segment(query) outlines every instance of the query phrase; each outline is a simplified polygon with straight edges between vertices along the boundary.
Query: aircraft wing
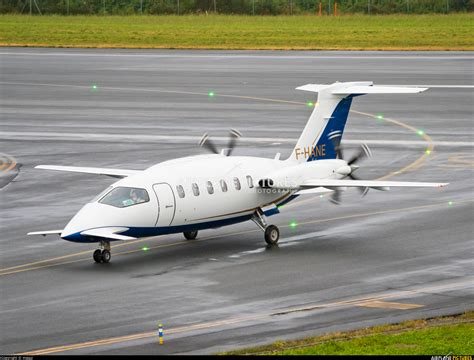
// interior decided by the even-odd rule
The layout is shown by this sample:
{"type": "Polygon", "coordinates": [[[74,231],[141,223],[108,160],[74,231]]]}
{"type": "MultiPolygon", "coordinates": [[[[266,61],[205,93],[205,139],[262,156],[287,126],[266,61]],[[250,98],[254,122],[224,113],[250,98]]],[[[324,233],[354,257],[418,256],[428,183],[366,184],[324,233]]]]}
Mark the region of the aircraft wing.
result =
{"type": "Polygon", "coordinates": [[[312,180],[308,180],[304,182],[299,187],[303,189],[312,188],[323,187],[331,189],[335,188],[344,187],[366,187],[385,190],[391,187],[444,187],[450,183],[441,183],[419,182],[412,182],[390,181],[366,180],[347,180],[325,179],[316,179],[312,180]]]}
{"type": "Polygon", "coordinates": [[[130,176],[142,172],[139,170],[113,169],[109,168],[83,167],[67,166],[44,165],[39,165],[34,168],[39,169],[70,172],[82,173],[102,175],[105,175],[118,178],[122,178],[130,176]]]}
{"type": "Polygon", "coordinates": [[[334,191],[332,190],[321,187],[313,187],[311,188],[305,188],[300,190],[295,193],[295,195],[312,195],[317,194],[321,195],[324,194],[331,193],[334,191]]]}
{"type": "Polygon", "coordinates": [[[102,238],[116,240],[120,240],[124,241],[129,240],[137,240],[135,239],[137,238],[118,234],[121,232],[128,230],[128,228],[118,227],[108,227],[104,228],[100,228],[88,230],[81,232],[81,235],[102,238]]]}

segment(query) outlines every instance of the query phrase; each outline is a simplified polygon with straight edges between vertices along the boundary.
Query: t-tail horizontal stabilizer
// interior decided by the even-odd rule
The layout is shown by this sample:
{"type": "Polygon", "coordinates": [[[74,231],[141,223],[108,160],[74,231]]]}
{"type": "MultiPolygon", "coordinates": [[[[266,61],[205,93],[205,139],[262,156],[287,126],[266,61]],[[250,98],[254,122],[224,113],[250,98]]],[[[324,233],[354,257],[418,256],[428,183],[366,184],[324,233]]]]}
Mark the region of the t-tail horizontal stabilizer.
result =
{"type": "Polygon", "coordinates": [[[337,150],[341,141],[353,98],[357,96],[368,94],[409,94],[418,93],[428,89],[424,87],[384,86],[373,85],[373,82],[337,82],[332,84],[309,84],[301,86],[295,89],[318,93],[318,100],[310,117],[292,153],[287,161],[300,163],[308,161],[331,159],[337,159],[337,150]]]}

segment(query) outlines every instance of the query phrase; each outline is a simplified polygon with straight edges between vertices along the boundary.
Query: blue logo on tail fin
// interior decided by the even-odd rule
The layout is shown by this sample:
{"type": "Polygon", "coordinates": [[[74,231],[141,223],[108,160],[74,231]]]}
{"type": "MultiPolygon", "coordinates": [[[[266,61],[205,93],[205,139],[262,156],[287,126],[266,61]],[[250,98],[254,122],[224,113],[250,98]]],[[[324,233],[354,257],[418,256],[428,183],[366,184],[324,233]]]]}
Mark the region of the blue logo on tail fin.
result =
{"type": "Polygon", "coordinates": [[[308,157],[308,161],[327,159],[337,159],[336,149],[340,144],[352,102],[353,95],[349,96],[344,98],[338,103],[317,143],[312,150],[312,154],[308,157]]]}

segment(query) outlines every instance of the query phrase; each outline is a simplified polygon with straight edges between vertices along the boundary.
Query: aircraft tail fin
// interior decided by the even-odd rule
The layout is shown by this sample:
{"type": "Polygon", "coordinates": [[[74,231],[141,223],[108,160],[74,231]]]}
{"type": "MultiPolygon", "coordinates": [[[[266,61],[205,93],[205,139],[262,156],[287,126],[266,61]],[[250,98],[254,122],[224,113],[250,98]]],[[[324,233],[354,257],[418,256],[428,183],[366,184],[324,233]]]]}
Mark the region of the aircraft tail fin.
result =
{"type": "Polygon", "coordinates": [[[418,93],[427,90],[427,88],[395,86],[374,86],[372,82],[347,82],[341,83],[337,82],[329,85],[315,84],[308,84],[295,89],[318,93],[318,100],[310,117],[292,153],[286,161],[298,162],[302,162],[325,159],[336,159],[336,149],[339,145],[342,138],[353,98],[357,96],[368,94],[393,94],[397,93],[401,94],[418,93]]]}

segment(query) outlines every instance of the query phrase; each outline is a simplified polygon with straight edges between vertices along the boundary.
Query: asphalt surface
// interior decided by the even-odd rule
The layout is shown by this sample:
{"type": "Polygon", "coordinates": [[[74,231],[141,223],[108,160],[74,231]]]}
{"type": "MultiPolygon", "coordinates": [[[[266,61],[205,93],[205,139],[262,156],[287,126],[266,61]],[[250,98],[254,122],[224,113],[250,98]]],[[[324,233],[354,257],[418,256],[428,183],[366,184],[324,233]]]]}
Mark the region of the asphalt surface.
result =
{"type": "Polygon", "coordinates": [[[369,143],[374,157],[364,162],[357,175],[366,179],[387,178],[394,180],[451,182],[445,189],[413,189],[384,192],[371,191],[362,199],[356,191],[347,191],[340,206],[332,205],[325,197],[301,197],[268,221],[281,227],[280,246],[266,249],[262,234],[252,222],[200,233],[199,240],[187,243],[179,234],[120,244],[112,249],[112,263],[102,266],[92,261],[94,245],[69,243],[56,237],[26,237],[28,231],[61,229],[81,206],[114,181],[106,177],[35,170],[34,165],[45,164],[143,169],[163,160],[200,153],[196,142],[205,131],[223,140],[229,128],[239,129],[245,136],[235,154],[273,157],[277,151],[287,156],[312,110],[304,103],[314,101],[313,94],[293,90],[302,84],[341,81],[371,80],[378,84],[473,85],[473,53],[441,52],[426,53],[370,52],[237,52],[89,50],[1,48],[0,53],[0,172],[1,220],[0,227],[0,353],[18,353],[48,348],[41,353],[87,354],[143,354],[212,353],[275,341],[410,319],[457,313],[474,308],[473,141],[473,91],[466,88],[435,88],[418,95],[375,95],[356,98],[343,141],[350,156],[361,142],[369,143]],[[165,326],[165,344],[159,346],[156,334],[159,322],[165,326]]]}

